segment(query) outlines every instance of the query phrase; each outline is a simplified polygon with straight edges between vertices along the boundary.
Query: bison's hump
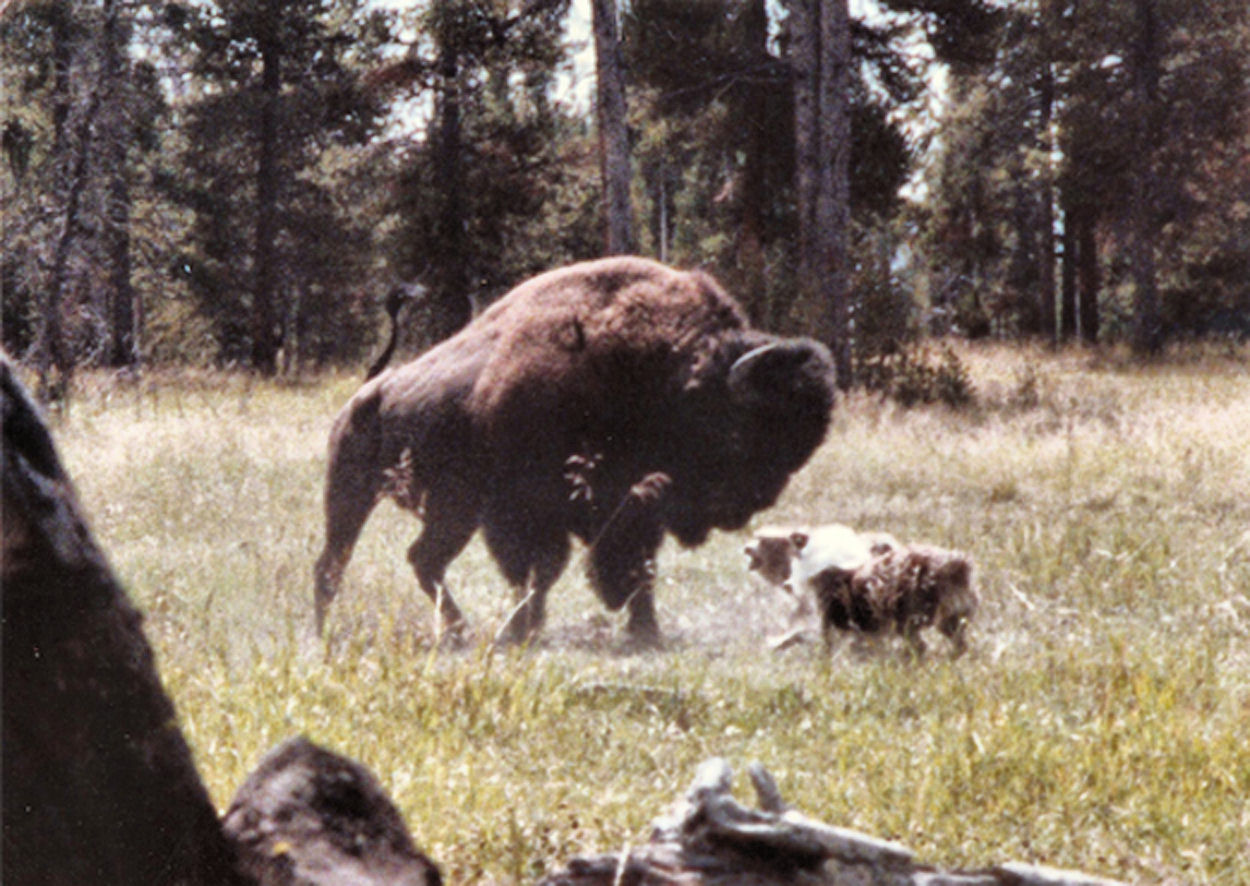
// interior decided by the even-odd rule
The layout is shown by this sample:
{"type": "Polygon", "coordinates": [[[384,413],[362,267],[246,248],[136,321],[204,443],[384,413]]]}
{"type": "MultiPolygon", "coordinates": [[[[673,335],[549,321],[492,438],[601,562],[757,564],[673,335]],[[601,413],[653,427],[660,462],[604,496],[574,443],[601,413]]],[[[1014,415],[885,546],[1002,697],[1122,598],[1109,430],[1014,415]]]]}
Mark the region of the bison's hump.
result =
{"type": "Polygon", "coordinates": [[[540,275],[518,286],[479,318],[465,333],[493,338],[494,344],[473,393],[472,413],[479,416],[525,415],[553,404],[625,394],[643,396],[652,388],[661,388],[694,371],[726,335],[745,329],[748,323],[740,307],[713,279],[700,272],[679,271],[650,260],[632,257],[618,257],[577,264],[540,275]]]}

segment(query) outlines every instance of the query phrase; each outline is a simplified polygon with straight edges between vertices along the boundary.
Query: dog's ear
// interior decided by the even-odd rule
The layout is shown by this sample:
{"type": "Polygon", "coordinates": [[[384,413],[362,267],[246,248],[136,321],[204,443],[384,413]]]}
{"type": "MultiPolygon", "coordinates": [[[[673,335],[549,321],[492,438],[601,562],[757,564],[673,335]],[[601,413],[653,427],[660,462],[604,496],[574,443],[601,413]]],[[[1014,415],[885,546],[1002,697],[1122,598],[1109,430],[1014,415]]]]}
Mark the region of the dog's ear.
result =
{"type": "Polygon", "coordinates": [[[743,550],[744,554],[749,558],[748,570],[758,570],[761,560],[754,545],[746,545],[743,550]]]}
{"type": "Polygon", "coordinates": [[[797,551],[801,551],[805,547],[809,540],[809,536],[805,533],[801,532],[793,532],[790,536],[790,541],[796,550],[797,551]]]}

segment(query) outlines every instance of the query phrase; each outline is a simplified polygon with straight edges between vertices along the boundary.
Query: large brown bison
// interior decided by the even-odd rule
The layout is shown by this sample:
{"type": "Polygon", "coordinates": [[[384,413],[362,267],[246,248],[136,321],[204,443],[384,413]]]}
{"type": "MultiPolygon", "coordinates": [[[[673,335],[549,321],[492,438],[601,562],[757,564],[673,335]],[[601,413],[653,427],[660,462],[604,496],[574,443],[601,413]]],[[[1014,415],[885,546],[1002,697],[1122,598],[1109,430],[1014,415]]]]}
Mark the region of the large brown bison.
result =
{"type": "Polygon", "coordinates": [[[659,638],[651,592],[654,556],[667,530],[686,546],[700,545],[713,528],[738,529],[756,512],[770,505],[827,434],[834,395],[828,350],[812,340],[780,338],[750,329],[741,308],[707,274],[675,270],[642,258],[619,257],[574,265],[540,275],[515,288],[460,332],[418,358],[366,382],[339,414],[331,432],[326,493],[326,542],[315,568],[315,610],[319,632],[364,522],[381,497],[390,496],[422,517],[424,528],[408,554],[421,587],[434,601],[444,629],[458,629],[463,619],[444,583],[445,570],[478,528],[519,601],[504,631],[513,641],[530,637],[542,624],[546,592],[563,571],[570,553],[570,533],[590,545],[588,574],[600,599],[613,611],[628,605],[630,638],[651,643],[659,638]]]}

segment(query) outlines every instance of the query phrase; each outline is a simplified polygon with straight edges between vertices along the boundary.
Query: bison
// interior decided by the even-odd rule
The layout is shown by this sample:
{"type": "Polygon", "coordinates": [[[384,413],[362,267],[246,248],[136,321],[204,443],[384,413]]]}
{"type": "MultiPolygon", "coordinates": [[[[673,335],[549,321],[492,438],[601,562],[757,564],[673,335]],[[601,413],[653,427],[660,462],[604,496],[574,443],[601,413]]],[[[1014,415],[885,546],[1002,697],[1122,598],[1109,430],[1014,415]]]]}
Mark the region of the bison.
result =
{"type": "Polygon", "coordinates": [[[599,599],[612,611],[628,606],[627,633],[645,645],[660,640],[652,595],[654,556],[667,532],[688,548],[703,543],[712,529],[735,530],[772,503],[826,436],[834,400],[833,368],[827,348],[813,340],[781,338],[750,328],[742,309],[710,276],[635,257],[618,257],[581,263],[539,275],[513,289],[457,334],[408,363],[367,381],[339,413],[331,430],[325,497],[325,546],[315,566],[315,617],[319,633],[365,521],[380,499],[388,496],[419,515],[424,527],[407,554],[421,589],[434,601],[441,630],[460,630],[464,620],[444,581],[445,570],[480,526],[490,552],[517,596],[517,604],[502,633],[515,642],[532,637],[542,625],[546,593],[568,564],[571,535],[589,545],[588,574],[599,599]]]}

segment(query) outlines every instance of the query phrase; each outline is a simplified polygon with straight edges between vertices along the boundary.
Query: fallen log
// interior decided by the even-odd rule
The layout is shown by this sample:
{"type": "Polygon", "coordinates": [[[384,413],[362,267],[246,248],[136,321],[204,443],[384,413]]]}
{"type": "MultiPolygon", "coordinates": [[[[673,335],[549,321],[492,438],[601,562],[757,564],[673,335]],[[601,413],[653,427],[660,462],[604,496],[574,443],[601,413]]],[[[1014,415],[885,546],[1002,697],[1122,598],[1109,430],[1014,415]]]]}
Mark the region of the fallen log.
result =
{"type": "Polygon", "coordinates": [[[668,814],[655,821],[648,843],[616,852],[571,860],[565,869],[546,876],[538,886],[660,886],[667,883],[688,886],[767,886],[798,884],[809,886],[1118,886],[1112,881],[1077,873],[1014,863],[982,871],[952,872],[917,863],[912,852],[900,844],[820,822],[787,808],[771,776],[757,763],[748,771],[757,796],[758,809],[745,807],[732,797],[732,773],[726,761],[715,758],[701,765],[691,786],[668,814]]]}

